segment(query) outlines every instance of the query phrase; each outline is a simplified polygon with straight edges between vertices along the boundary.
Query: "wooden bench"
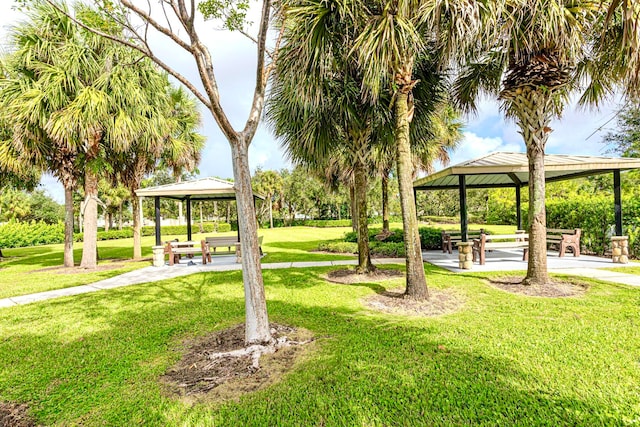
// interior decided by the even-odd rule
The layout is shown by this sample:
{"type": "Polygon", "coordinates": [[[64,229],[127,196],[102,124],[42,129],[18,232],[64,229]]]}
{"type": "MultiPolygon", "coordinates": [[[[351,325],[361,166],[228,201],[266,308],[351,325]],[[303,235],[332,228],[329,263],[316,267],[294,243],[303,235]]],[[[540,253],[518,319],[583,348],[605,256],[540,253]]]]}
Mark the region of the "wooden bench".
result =
{"type": "MultiPolygon", "coordinates": [[[[241,262],[241,244],[238,240],[236,236],[216,236],[214,237],[206,237],[204,241],[209,251],[213,248],[213,253],[215,254],[217,248],[227,248],[227,252],[231,253],[231,247],[235,247],[236,260],[237,264],[241,262]]],[[[261,246],[263,238],[263,236],[259,236],[259,245],[260,255],[263,254],[261,246]]]]}
{"type": "Polygon", "coordinates": [[[497,235],[489,235],[482,233],[479,239],[474,239],[472,248],[473,252],[473,262],[479,261],[480,266],[485,264],[485,251],[493,249],[516,248],[524,248],[523,260],[526,260],[528,249],[528,234],[524,233],[497,235]]]}
{"type": "Polygon", "coordinates": [[[577,228],[578,229],[547,229],[547,235],[546,240],[547,244],[557,247],[559,252],[559,257],[563,257],[567,248],[571,248],[575,258],[580,256],[580,243],[581,229],[577,228]]]}
{"type": "Polygon", "coordinates": [[[179,263],[181,255],[193,255],[198,253],[202,255],[202,263],[206,264],[207,260],[211,261],[209,250],[204,240],[200,242],[190,241],[183,242],[175,241],[166,242],[164,253],[169,255],[169,266],[173,266],[176,262],[179,263]]]}
{"type": "MultiPolygon", "coordinates": [[[[448,252],[450,254],[452,253],[453,245],[462,242],[461,231],[457,230],[442,230],[441,242],[442,246],[442,253],[448,252]]],[[[479,239],[481,234],[484,233],[484,229],[477,230],[469,230],[467,233],[468,240],[471,241],[474,239],[479,239]]]]}

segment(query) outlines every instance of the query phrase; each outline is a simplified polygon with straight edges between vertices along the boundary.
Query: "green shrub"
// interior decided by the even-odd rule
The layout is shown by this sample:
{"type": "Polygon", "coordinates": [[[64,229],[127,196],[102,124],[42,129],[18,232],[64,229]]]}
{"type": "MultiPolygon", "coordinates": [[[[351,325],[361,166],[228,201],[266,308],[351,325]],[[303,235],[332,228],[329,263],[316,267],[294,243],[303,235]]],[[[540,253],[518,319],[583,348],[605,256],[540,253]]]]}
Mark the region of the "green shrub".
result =
{"type": "Polygon", "coordinates": [[[231,224],[222,222],[218,223],[216,223],[215,228],[216,232],[222,233],[220,232],[226,232],[231,231],[231,224]]]}
{"type": "Polygon", "coordinates": [[[41,221],[20,222],[14,221],[10,221],[0,227],[0,247],[5,248],[12,248],[32,246],[64,242],[64,224],[60,222],[56,224],[47,224],[41,221]]]}
{"type": "MultiPolygon", "coordinates": [[[[398,229],[393,229],[395,230],[390,230],[391,234],[383,241],[388,242],[395,242],[395,243],[404,241],[403,236],[403,231],[398,229]]],[[[376,236],[381,233],[382,229],[380,228],[368,228],[369,236],[369,241],[371,242],[377,240],[376,236]]],[[[344,240],[348,242],[357,242],[357,232],[350,231],[345,233],[344,240]]]]}
{"type": "Polygon", "coordinates": [[[354,253],[354,254],[358,252],[357,244],[350,242],[323,242],[318,245],[318,250],[330,252],[341,253],[354,253]]]}
{"type": "Polygon", "coordinates": [[[424,227],[420,227],[419,230],[421,245],[422,249],[440,249],[442,241],[442,228],[424,227]]]}
{"type": "Polygon", "coordinates": [[[404,242],[376,242],[371,242],[370,246],[372,255],[380,256],[397,257],[404,257],[405,253],[404,242]]]}

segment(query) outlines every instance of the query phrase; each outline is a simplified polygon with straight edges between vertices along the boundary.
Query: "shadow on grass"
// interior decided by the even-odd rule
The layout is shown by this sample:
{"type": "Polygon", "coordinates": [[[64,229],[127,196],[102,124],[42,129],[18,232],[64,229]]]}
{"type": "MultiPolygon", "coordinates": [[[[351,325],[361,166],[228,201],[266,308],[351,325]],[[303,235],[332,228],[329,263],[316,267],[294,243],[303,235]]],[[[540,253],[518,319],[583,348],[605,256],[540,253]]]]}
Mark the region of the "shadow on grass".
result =
{"type": "MultiPolygon", "coordinates": [[[[235,272],[223,275],[210,274],[60,300],[0,313],[3,326],[17,327],[20,332],[5,333],[0,341],[0,357],[3,361],[0,389],[2,399],[30,403],[35,415],[42,424],[171,425],[519,425],[586,425],[617,424],[616,410],[595,399],[580,399],[576,393],[554,391],[553,384],[542,384],[529,374],[518,370],[510,359],[489,356],[481,351],[470,351],[467,345],[442,345],[440,323],[420,325],[387,320],[386,316],[366,316],[338,305],[312,306],[301,302],[269,300],[270,320],[312,330],[319,338],[316,351],[278,384],[239,401],[215,406],[208,404],[185,405],[164,395],[157,379],[179,358],[182,339],[243,322],[244,306],[240,273],[235,272]]],[[[286,284],[282,273],[274,270],[267,275],[269,285],[305,289],[318,278],[302,271],[286,284]]]]}

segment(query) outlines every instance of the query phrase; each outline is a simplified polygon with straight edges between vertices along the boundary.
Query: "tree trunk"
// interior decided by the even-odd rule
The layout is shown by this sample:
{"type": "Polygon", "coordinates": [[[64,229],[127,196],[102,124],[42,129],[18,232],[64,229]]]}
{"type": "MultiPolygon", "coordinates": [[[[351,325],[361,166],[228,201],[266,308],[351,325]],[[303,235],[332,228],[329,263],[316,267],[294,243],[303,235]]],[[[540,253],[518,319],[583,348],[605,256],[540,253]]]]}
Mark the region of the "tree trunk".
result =
{"type": "Polygon", "coordinates": [[[385,173],[382,177],[381,183],[382,205],[383,229],[382,228],[383,233],[389,232],[389,218],[388,195],[388,175],[385,171],[385,173]]]}
{"type": "Polygon", "coordinates": [[[357,232],[357,220],[358,222],[357,205],[355,199],[355,190],[353,185],[349,185],[350,204],[350,208],[352,227],[353,232],[357,232]]]}
{"type": "Polygon", "coordinates": [[[370,254],[368,230],[367,199],[367,173],[365,165],[361,161],[356,161],[354,173],[354,188],[355,204],[357,208],[358,260],[358,265],[355,271],[360,274],[372,272],[376,269],[371,262],[370,254]]]}
{"type": "Polygon", "coordinates": [[[65,209],[64,232],[64,267],[74,267],[73,244],[74,222],[73,190],[71,187],[67,188],[65,187],[64,191],[65,195],[65,209]]]}
{"type": "MultiPolygon", "coordinates": [[[[118,230],[122,230],[123,228],[123,203],[121,203],[119,204],[118,215],[118,230]]],[[[133,211],[134,216],[135,215],[135,211],[133,211]]]]}
{"type": "Polygon", "coordinates": [[[546,285],[549,281],[547,265],[546,228],[545,186],[544,151],[550,130],[549,126],[553,113],[550,93],[542,90],[538,91],[526,88],[520,94],[513,97],[513,109],[517,118],[517,122],[526,145],[529,168],[529,206],[528,211],[529,231],[529,257],[527,273],[523,283],[529,285],[546,285]]]}
{"type": "Polygon", "coordinates": [[[133,253],[133,259],[137,260],[142,258],[141,249],[141,225],[139,211],[140,199],[136,195],[135,190],[130,190],[132,199],[133,225],[133,244],[134,248],[133,253]]]}
{"type": "Polygon", "coordinates": [[[268,343],[271,339],[260,259],[257,228],[257,220],[253,200],[253,195],[248,157],[248,148],[249,142],[240,138],[236,141],[230,141],[232,155],[238,217],[238,223],[242,253],[242,271],[245,296],[246,326],[245,333],[245,340],[247,344],[268,343]]]}
{"type": "Polygon", "coordinates": [[[424,269],[419,235],[412,181],[413,170],[409,131],[410,121],[412,113],[409,108],[410,94],[410,88],[407,92],[404,88],[396,93],[395,110],[395,134],[397,154],[397,170],[403,225],[403,230],[406,258],[406,286],[405,297],[417,300],[424,300],[429,298],[424,269]]]}
{"type": "Polygon", "coordinates": [[[273,218],[272,205],[271,196],[269,196],[268,198],[269,206],[268,204],[269,212],[270,228],[273,229],[274,227],[273,222],[273,218]]]}
{"type": "Polygon", "coordinates": [[[85,268],[97,268],[97,202],[96,200],[98,192],[98,177],[88,166],[85,171],[85,207],[83,215],[84,226],[83,249],[80,267],[85,268]]]}
{"type": "Polygon", "coordinates": [[[105,232],[109,231],[111,225],[112,219],[112,214],[108,212],[105,212],[104,215],[104,220],[105,224],[104,229],[105,232]]]}

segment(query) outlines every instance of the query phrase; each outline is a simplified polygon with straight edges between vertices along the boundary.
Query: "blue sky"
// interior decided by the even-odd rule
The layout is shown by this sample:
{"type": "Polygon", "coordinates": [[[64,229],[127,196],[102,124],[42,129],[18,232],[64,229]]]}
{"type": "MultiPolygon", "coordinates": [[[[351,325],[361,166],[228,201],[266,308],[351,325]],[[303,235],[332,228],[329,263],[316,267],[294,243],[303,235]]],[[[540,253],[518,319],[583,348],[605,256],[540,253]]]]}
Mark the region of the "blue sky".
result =
{"type": "MultiPolygon", "coordinates": [[[[223,106],[234,126],[239,129],[243,127],[250,108],[255,78],[255,46],[243,36],[216,29],[212,23],[200,23],[202,38],[209,47],[212,55],[223,106]]],[[[619,104],[613,100],[602,105],[599,111],[583,111],[572,105],[567,106],[561,120],[554,121],[551,126],[553,131],[547,144],[546,152],[552,154],[567,154],[600,155],[606,154],[606,149],[600,141],[605,132],[615,128],[615,119],[611,121],[619,104]]],[[[477,115],[465,118],[464,139],[458,150],[451,155],[452,164],[478,157],[494,151],[510,151],[523,152],[525,148],[514,122],[505,121],[496,102],[490,99],[481,101],[477,115]]],[[[202,107],[203,125],[201,131],[208,139],[199,169],[202,176],[232,177],[230,147],[209,112],[202,107]]],[[[266,126],[262,123],[250,147],[249,158],[252,171],[258,166],[264,169],[278,169],[289,166],[278,143],[273,137],[266,126]]],[[[191,58],[170,42],[158,39],[157,44],[164,59],[193,82],[200,82],[191,58]]],[[[19,21],[22,17],[16,12],[11,10],[11,2],[6,1],[0,2],[0,40],[6,40],[7,27],[19,21]]],[[[43,187],[59,202],[63,199],[62,188],[53,177],[45,177],[42,182],[43,187]]],[[[252,21],[257,22],[258,18],[253,10],[252,21]]]]}

